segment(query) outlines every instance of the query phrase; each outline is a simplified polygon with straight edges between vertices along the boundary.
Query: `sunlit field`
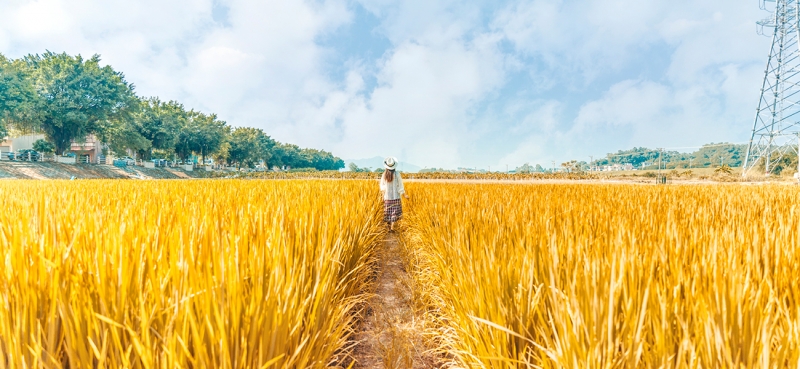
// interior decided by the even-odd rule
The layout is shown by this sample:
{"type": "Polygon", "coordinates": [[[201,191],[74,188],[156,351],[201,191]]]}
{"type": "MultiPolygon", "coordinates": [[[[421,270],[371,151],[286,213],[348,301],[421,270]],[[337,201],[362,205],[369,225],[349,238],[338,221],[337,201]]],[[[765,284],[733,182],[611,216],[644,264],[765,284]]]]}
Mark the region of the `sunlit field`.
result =
{"type": "Polygon", "coordinates": [[[348,334],[352,330],[355,306],[365,299],[362,289],[370,272],[373,251],[382,234],[380,209],[373,183],[353,181],[208,181],[12,181],[0,183],[0,264],[0,368],[325,368],[342,360],[348,334]]]}
{"type": "Polygon", "coordinates": [[[435,184],[413,183],[407,186],[411,194],[404,241],[421,308],[437,327],[430,333],[442,354],[462,368],[577,368],[689,367],[693,368],[800,367],[800,191],[796,187],[723,185],[711,186],[561,185],[435,184]]]}
{"type": "MultiPolygon", "coordinates": [[[[389,350],[415,350],[435,353],[438,363],[459,368],[671,368],[800,367],[800,189],[793,186],[572,184],[410,183],[399,236],[410,281],[415,311],[424,346],[387,346],[389,350]]],[[[377,253],[386,234],[375,180],[271,180],[99,181],[0,181],[0,335],[0,368],[313,368],[346,367],[354,360],[355,336],[372,292],[370,287],[381,265],[377,253]]]]}

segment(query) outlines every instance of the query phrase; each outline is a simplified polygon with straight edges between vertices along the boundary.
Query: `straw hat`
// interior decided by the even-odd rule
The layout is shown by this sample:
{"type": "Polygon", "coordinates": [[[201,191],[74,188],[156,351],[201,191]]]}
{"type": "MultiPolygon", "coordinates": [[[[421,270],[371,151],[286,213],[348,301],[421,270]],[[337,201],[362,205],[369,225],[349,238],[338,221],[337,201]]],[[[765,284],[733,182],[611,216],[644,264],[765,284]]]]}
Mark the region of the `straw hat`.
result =
{"type": "Polygon", "coordinates": [[[395,170],[397,165],[397,159],[393,157],[389,156],[391,157],[387,157],[384,161],[384,167],[389,170],[395,170]]]}

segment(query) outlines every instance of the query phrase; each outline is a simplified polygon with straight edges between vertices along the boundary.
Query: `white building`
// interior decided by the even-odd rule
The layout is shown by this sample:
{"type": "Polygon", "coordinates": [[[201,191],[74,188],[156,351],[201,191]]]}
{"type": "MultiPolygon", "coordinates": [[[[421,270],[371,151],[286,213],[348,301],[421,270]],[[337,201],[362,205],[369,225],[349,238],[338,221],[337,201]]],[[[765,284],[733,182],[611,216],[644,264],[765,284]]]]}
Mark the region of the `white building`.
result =
{"type": "Polygon", "coordinates": [[[633,165],[629,163],[625,163],[627,164],[617,164],[607,165],[602,167],[602,171],[629,171],[634,169],[633,165]]]}
{"type": "MultiPolygon", "coordinates": [[[[96,163],[98,157],[102,155],[102,148],[105,146],[93,135],[89,135],[83,140],[79,141],[73,140],[68,151],[73,153],[79,157],[86,157],[87,162],[96,163]]],[[[41,139],[45,138],[44,134],[29,134],[15,137],[5,138],[0,144],[0,153],[18,152],[24,150],[33,149],[33,143],[41,139]]]]}
{"type": "Polygon", "coordinates": [[[44,134],[31,134],[10,138],[6,138],[4,141],[0,142],[0,152],[6,153],[29,149],[33,149],[33,143],[40,139],[44,139],[44,134]]]}

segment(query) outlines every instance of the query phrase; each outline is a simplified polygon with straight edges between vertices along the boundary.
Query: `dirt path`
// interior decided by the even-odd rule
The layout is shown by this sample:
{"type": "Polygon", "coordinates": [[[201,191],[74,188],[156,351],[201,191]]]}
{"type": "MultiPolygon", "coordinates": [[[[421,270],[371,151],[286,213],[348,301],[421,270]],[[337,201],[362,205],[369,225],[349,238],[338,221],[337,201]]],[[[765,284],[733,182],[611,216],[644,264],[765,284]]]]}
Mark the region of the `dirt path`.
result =
{"type": "Polygon", "coordinates": [[[170,169],[166,169],[169,173],[173,174],[178,177],[181,178],[188,179],[193,178],[184,173],[179,171],[170,169]]]}
{"type": "Polygon", "coordinates": [[[355,368],[438,368],[435,356],[427,352],[424,346],[422,334],[424,322],[416,316],[412,304],[412,292],[409,285],[410,278],[404,267],[399,243],[396,236],[390,233],[386,238],[379,254],[379,273],[375,282],[374,296],[370,299],[367,313],[355,338],[358,343],[354,350],[355,368]]]}

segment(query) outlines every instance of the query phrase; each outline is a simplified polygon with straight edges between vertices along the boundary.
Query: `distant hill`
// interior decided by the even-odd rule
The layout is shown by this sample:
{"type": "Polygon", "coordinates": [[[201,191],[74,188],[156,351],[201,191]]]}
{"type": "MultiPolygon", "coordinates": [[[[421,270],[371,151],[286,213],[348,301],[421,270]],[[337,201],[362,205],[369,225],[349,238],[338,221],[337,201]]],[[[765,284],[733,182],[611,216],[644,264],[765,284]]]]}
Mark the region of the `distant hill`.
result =
{"type": "MultiPolygon", "coordinates": [[[[345,160],[345,170],[352,163],[353,163],[360,168],[369,168],[372,170],[379,168],[383,168],[383,162],[384,158],[376,156],[371,158],[363,159],[349,159],[345,160]]],[[[398,164],[398,170],[402,172],[410,173],[414,173],[418,172],[422,168],[418,166],[413,164],[400,161],[398,164]]]]}

